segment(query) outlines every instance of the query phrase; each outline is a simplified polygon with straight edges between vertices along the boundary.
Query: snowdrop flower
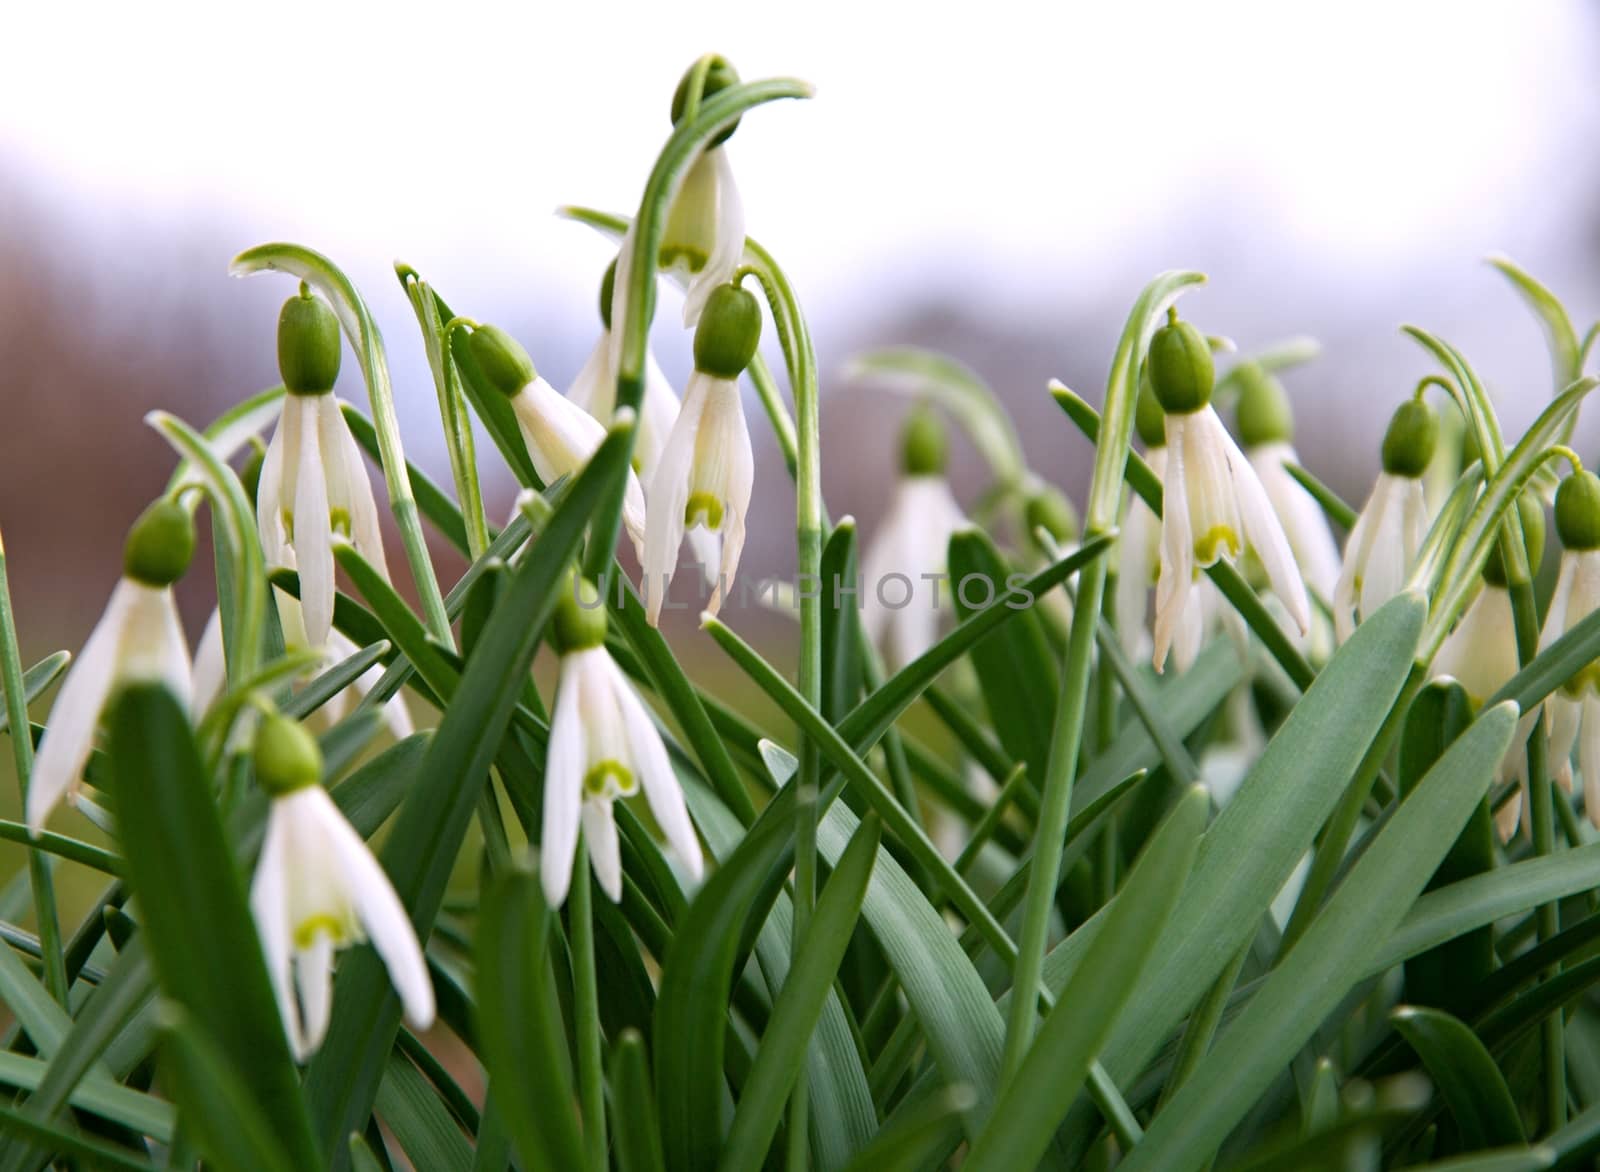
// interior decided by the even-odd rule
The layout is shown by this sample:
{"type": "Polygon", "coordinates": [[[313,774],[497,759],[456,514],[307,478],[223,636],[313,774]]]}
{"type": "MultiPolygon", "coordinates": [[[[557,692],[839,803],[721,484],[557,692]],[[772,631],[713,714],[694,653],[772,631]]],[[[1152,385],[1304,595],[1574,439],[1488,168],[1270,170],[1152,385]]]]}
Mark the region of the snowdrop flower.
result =
{"type": "MultiPolygon", "coordinates": [[[[683,318],[686,328],[697,323],[714,290],[727,283],[742,260],[745,243],[745,223],[742,203],[724,143],[737,130],[738,121],[716,137],[692,164],[674,200],[663,233],[658,256],[662,270],[680,269],[688,281],[683,318]]],[[[724,58],[715,57],[704,77],[703,100],[740,81],[737,72],[724,58]]],[[[681,79],[672,101],[672,120],[675,126],[685,114],[693,68],[681,79]]]]}
{"type": "MultiPolygon", "coordinates": [[[[1505,564],[1497,542],[1483,568],[1481,588],[1454,629],[1441,646],[1433,662],[1433,677],[1448,677],[1459,683],[1476,709],[1499,690],[1519,669],[1517,642],[1505,564]]],[[[1531,493],[1519,497],[1518,504],[1529,565],[1536,568],[1543,554],[1545,527],[1542,507],[1531,493]]],[[[1497,779],[1502,782],[1517,778],[1526,789],[1525,740],[1530,729],[1526,723],[1498,766],[1497,779]]],[[[1495,812],[1496,827],[1503,842],[1516,832],[1524,806],[1524,793],[1518,792],[1495,812]]]]}
{"type": "MultiPolygon", "coordinates": [[[[1080,525],[1078,514],[1066,496],[1053,486],[1039,483],[1026,499],[1023,506],[1023,522],[1027,547],[1034,555],[1033,569],[1043,569],[1056,560],[1075,551],[1079,545],[1080,525]]],[[[1063,632],[1071,627],[1073,613],[1071,597],[1063,585],[1049,591],[1038,601],[1049,617],[1063,632]]]]}
{"type": "MultiPolygon", "coordinates": [[[[1555,526],[1563,547],[1558,578],[1539,641],[1541,652],[1600,606],[1600,479],[1591,472],[1579,471],[1562,481],[1555,498],[1555,526]]],[[[1551,745],[1551,759],[1557,780],[1570,791],[1572,780],[1571,754],[1576,743],[1584,786],[1584,806],[1592,823],[1600,828],[1600,659],[1584,667],[1544,702],[1551,745]]]]}
{"type": "MultiPolygon", "coordinates": [[[[484,375],[510,402],[535,469],[547,486],[563,477],[575,475],[585,466],[606,436],[606,427],[580,405],[561,395],[537,372],[527,351],[505,331],[491,325],[474,325],[470,337],[470,349],[484,375]]],[[[624,526],[641,556],[645,522],[645,497],[637,476],[630,468],[627,477],[622,516],[624,526]]]]}
{"type": "MultiPolygon", "coordinates": [[[[617,380],[612,348],[614,287],[617,264],[613,261],[602,281],[600,304],[603,332],[585,364],[569,389],[568,398],[582,408],[604,427],[610,426],[616,401],[617,380]]],[[[648,346],[646,350],[644,387],[633,459],[633,464],[642,481],[647,483],[654,472],[679,409],[678,398],[648,346]]]]}
{"type": "Polygon", "coordinates": [[[1301,463],[1293,445],[1293,418],[1288,396],[1280,382],[1254,362],[1247,362],[1236,372],[1242,386],[1236,411],[1241,443],[1280,522],[1307,585],[1325,601],[1332,598],[1340,567],[1338,548],[1324,512],[1311,493],[1288,472],[1286,465],[1301,463]]]}
{"type": "Polygon", "coordinates": [[[149,681],[162,683],[187,707],[191,704],[192,686],[188,648],[170,587],[190,566],[195,540],[192,518],[183,506],[165,498],[150,505],[131,528],[124,552],[124,570],[103,614],[68,673],[56,699],[33,766],[26,800],[25,819],[31,833],[37,836],[51,812],[64,796],[75,801],[83,768],[90,757],[99,720],[112,694],[126,683],[149,681]]]}
{"type": "Polygon", "coordinates": [[[968,523],[944,476],[946,449],[944,429],[930,410],[918,407],[908,418],[902,433],[901,474],[883,522],[862,555],[862,621],[865,632],[879,648],[891,669],[904,666],[932,646],[936,638],[942,610],[949,608],[949,590],[939,585],[948,575],[948,550],[951,534],[968,523]]]}
{"type": "Polygon", "coordinates": [[[1438,416],[1429,405],[1410,399],[1397,408],[1385,434],[1381,451],[1382,471],[1348,538],[1343,566],[1333,593],[1333,613],[1339,642],[1347,640],[1357,624],[1400,591],[1408,577],[1428,531],[1429,517],[1424,477],[1434,455],[1439,431],[1438,416]]]}
{"type": "Polygon", "coordinates": [[[546,767],[540,858],[542,886],[551,906],[560,906],[569,890],[580,823],[596,879],[612,901],[621,899],[621,861],[612,803],[642,790],[653,815],[677,857],[697,882],[703,872],[702,855],[664,744],[645,707],[604,646],[607,618],[594,584],[574,577],[562,592],[550,623],[550,640],[560,659],[559,682],[554,703],[546,767]]]}
{"type": "Polygon", "coordinates": [[[334,952],[370,937],[401,1000],[407,1020],[418,1031],[431,1026],[435,1013],[435,999],[422,950],[410,918],[381,866],[321,785],[322,759],[315,740],[296,722],[274,712],[262,718],[256,736],[254,755],[256,778],[271,799],[265,834],[250,891],[250,902],[285,1030],[296,1060],[302,1062],[320,1047],[330,1020],[334,952]]]}
{"type": "MultiPolygon", "coordinates": [[[[226,684],[225,650],[219,610],[212,610],[196,651],[194,665],[194,713],[202,716],[222,694],[226,684]]],[[[383,668],[376,663],[318,709],[314,716],[330,726],[339,722],[382,678],[383,668]]],[[[298,600],[281,591],[273,590],[286,648],[292,650],[311,647],[298,600]]],[[[396,740],[412,735],[414,727],[403,699],[397,694],[384,703],[380,715],[396,740]]],[[[359,650],[353,641],[334,628],[318,650],[326,666],[346,660],[359,650]]]]}
{"type": "Polygon", "coordinates": [[[268,564],[297,570],[307,631],[314,644],[323,645],[331,631],[335,589],[334,539],[347,540],[387,580],[377,509],[363,459],[332,391],[340,366],[341,331],[333,311],[302,283],[300,294],[286,302],[279,318],[278,359],[285,390],[279,423],[265,455],[256,497],[259,534],[268,564]]]}
{"type": "Polygon", "coordinates": [[[695,367],[680,411],[650,485],[642,578],[649,622],[655,626],[674,572],[684,531],[698,526],[721,539],[714,587],[706,609],[714,616],[735,578],[745,538],[747,514],[755,474],[751,441],[743,410],[738,380],[756,351],[761,327],[760,307],[753,294],[735,285],[722,285],[710,297],[695,333],[695,367]]]}
{"type": "Polygon", "coordinates": [[[1168,454],[1163,496],[1163,520],[1156,602],[1154,665],[1161,671],[1170,651],[1176,650],[1181,663],[1197,654],[1204,627],[1203,596],[1196,583],[1200,570],[1222,559],[1235,560],[1249,547],[1257,555],[1271,587],[1302,634],[1309,630],[1309,612],[1304,584],[1287,538],[1259,478],[1223,426],[1209,402],[1215,374],[1206,339],[1189,323],[1177,321],[1175,312],[1151,341],[1148,362],[1153,391],[1164,412],[1168,454]]]}

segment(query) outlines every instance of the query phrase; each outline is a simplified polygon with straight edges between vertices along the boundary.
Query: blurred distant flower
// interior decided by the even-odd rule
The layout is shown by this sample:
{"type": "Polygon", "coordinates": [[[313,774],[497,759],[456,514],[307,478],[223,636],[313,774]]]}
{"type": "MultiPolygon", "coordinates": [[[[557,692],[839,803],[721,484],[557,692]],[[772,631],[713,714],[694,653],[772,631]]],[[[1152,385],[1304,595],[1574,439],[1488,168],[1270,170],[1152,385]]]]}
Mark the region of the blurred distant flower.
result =
{"type": "MultiPolygon", "coordinates": [[[[1584,618],[1600,609],[1600,479],[1590,472],[1580,470],[1562,481],[1555,498],[1555,525],[1563,547],[1558,578],[1540,637],[1539,650],[1543,651],[1584,618]]],[[[1550,759],[1556,776],[1570,791],[1572,779],[1572,752],[1576,744],[1584,787],[1584,804],[1591,822],[1600,828],[1600,660],[1585,666],[1544,702],[1551,747],[1550,759]]]]}

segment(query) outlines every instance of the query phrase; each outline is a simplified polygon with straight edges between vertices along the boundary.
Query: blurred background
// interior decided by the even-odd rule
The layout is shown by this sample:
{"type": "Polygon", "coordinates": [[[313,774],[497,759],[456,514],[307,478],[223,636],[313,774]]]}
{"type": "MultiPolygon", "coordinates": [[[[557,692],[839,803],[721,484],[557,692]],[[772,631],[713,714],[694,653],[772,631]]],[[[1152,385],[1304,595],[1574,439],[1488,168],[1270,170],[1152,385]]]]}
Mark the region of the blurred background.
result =
{"type": "MultiPolygon", "coordinates": [[[[832,514],[854,513],[869,536],[889,494],[901,400],[841,380],[849,355],[877,344],[912,342],[952,352],[984,375],[1014,413],[1032,466],[1076,494],[1086,481],[1091,452],[1044,392],[1052,376],[1098,400],[1120,325],[1141,285],[1161,268],[1199,267],[1212,279],[1185,312],[1248,351],[1296,334],[1321,340],[1322,358],[1289,374],[1304,461],[1353,500],[1364,496],[1389,408],[1430,367],[1398,326],[1413,321],[1457,342],[1496,390],[1512,427],[1528,420],[1549,395],[1550,368],[1536,323],[1482,257],[1505,251],[1565,298],[1581,331],[1600,311],[1600,188],[1596,188],[1600,15],[1592,4],[1345,3],[1335,7],[1270,4],[755,4],[519,5],[502,9],[319,4],[19,6],[8,13],[12,50],[0,79],[0,515],[27,659],[80,644],[118,573],[123,532],[170,470],[169,451],[139,420],[158,405],[199,423],[276,380],[273,325],[288,279],[229,280],[226,262],[244,246],[284,238],[327,252],[362,288],[388,343],[409,455],[448,484],[431,380],[393,261],[413,264],[459,311],[512,329],[559,388],[577,372],[597,334],[596,287],[613,249],[596,235],[551,214],[563,202],[630,211],[668,127],[668,101],[681,71],[703,50],[724,52],[747,78],[786,73],[815,81],[817,99],[754,112],[730,144],[751,230],[787,268],[808,310],[823,368],[824,488],[832,514]]],[[[792,571],[792,493],[753,400],[759,479],[746,572],[760,577],[792,571]]],[[[658,355],[679,385],[690,365],[671,292],[655,327],[658,355]]],[[[491,445],[479,442],[492,515],[503,517],[514,490],[491,445]]],[[[958,442],[952,475],[965,502],[983,491],[983,465],[958,442]]],[[[210,606],[204,572],[183,586],[192,638],[210,606]]],[[[365,403],[355,363],[347,357],[341,394],[365,403]]]]}

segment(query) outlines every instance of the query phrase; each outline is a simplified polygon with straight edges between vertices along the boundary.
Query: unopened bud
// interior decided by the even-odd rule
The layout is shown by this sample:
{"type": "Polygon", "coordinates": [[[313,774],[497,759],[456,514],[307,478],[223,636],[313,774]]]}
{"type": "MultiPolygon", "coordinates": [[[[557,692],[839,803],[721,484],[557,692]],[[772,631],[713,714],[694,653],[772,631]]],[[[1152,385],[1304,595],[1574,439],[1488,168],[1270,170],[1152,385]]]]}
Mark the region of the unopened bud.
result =
{"type": "MultiPolygon", "coordinates": [[[[706,72],[701,97],[702,101],[739,82],[739,75],[732,65],[724,58],[719,55],[712,59],[706,72]]],[[[682,119],[687,103],[695,67],[691,67],[682,77],[675,91],[671,105],[671,121],[675,127],[682,119]]],[[[739,126],[737,120],[712,140],[710,147],[719,146],[729,138],[739,126]]]]}
{"type": "Polygon", "coordinates": [[[1155,332],[1150,344],[1146,365],[1155,397],[1165,412],[1173,414],[1190,414],[1201,410],[1209,404],[1215,380],[1214,365],[1210,347],[1204,335],[1188,321],[1173,320],[1155,332]]]}
{"type": "Polygon", "coordinates": [[[153,503],[143,512],[130,529],[124,548],[124,576],[150,586],[166,587],[178,580],[188,569],[194,552],[196,536],[192,517],[183,506],[164,497],[153,503]]]}
{"type": "Polygon", "coordinates": [[[300,789],[320,783],[324,760],[317,742],[299,722],[276,712],[263,716],[256,732],[253,755],[256,778],[263,790],[273,797],[281,797],[300,789]]]}
{"type": "Polygon", "coordinates": [[[508,397],[516,395],[537,377],[537,371],[526,349],[504,330],[492,325],[479,325],[471,331],[469,342],[472,354],[484,375],[495,388],[508,397]]]}
{"type": "Polygon", "coordinates": [[[1386,473],[1411,479],[1422,477],[1434,456],[1440,428],[1437,412],[1427,403],[1408,399],[1397,408],[1389,424],[1382,443],[1382,467],[1386,473]]]}
{"type": "Polygon", "coordinates": [[[1555,498],[1554,513],[1556,530],[1563,547],[1576,552],[1600,549],[1600,478],[1590,471],[1577,471],[1563,480],[1559,485],[1555,498]]]}
{"type": "Polygon", "coordinates": [[[300,293],[286,301],[280,313],[277,341],[280,375],[288,392],[304,395],[324,394],[332,390],[340,368],[342,343],[339,323],[331,308],[302,284],[300,293]]]}
{"type": "Polygon", "coordinates": [[[1255,362],[1245,362],[1234,372],[1242,387],[1236,410],[1240,441],[1248,449],[1272,443],[1289,443],[1293,437],[1293,421],[1292,410],[1287,393],[1281,382],[1255,362]]]}
{"type": "Polygon", "coordinates": [[[753,294],[734,284],[724,284],[711,292],[696,328],[694,343],[695,369],[719,378],[736,379],[748,366],[757,349],[761,330],[761,313],[759,303],[753,294]]]}

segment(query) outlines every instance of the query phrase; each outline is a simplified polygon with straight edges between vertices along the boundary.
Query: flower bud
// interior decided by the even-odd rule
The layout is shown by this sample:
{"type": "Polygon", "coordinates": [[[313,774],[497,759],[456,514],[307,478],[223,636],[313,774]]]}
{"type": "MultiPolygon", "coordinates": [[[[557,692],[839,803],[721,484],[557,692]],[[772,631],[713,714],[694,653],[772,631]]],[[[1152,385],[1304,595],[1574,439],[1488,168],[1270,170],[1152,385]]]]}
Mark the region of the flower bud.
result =
{"type": "Polygon", "coordinates": [[[1173,319],[1154,333],[1145,362],[1155,396],[1165,413],[1188,414],[1200,411],[1209,404],[1215,377],[1212,355],[1207,339],[1190,322],[1173,319]]]}
{"type": "MultiPolygon", "coordinates": [[[[1525,492],[1517,499],[1517,508],[1521,520],[1523,541],[1530,571],[1536,571],[1543,557],[1545,538],[1545,518],[1542,504],[1533,492],[1525,492]]],[[[1483,570],[1483,578],[1490,586],[1505,587],[1508,583],[1508,574],[1498,538],[1490,551],[1483,570]]]]}
{"type": "Polygon", "coordinates": [[[1292,409],[1286,392],[1280,381],[1255,362],[1244,362],[1235,373],[1242,387],[1236,410],[1240,441],[1245,448],[1252,448],[1271,443],[1289,443],[1293,437],[1292,409]]]}
{"type": "MultiPolygon", "coordinates": [[[[740,78],[736,70],[726,59],[718,54],[711,62],[706,72],[701,96],[702,102],[724,89],[739,83],[740,78]]],[[[687,104],[689,89],[695,68],[691,66],[678,83],[671,104],[671,120],[674,126],[680,122],[687,104]]],[[[716,136],[709,145],[713,147],[719,146],[729,138],[738,127],[740,121],[736,121],[716,136]]]]}
{"type": "Polygon", "coordinates": [[[275,711],[262,717],[255,736],[253,756],[256,778],[263,790],[273,797],[281,797],[300,789],[319,784],[323,768],[323,758],[317,742],[299,722],[275,711]]]}
{"type": "Polygon", "coordinates": [[[537,371],[526,349],[505,331],[492,325],[479,325],[471,331],[469,341],[471,351],[483,374],[495,388],[508,397],[514,396],[537,377],[537,371]]]}
{"type": "Polygon", "coordinates": [[[1141,372],[1139,393],[1136,401],[1135,416],[1135,426],[1139,436],[1147,449],[1157,449],[1165,446],[1165,416],[1150,381],[1148,363],[1141,372]]]}
{"type": "Polygon", "coordinates": [[[945,469],[947,449],[945,430],[934,412],[926,407],[918,406],[906,418],[901,434],[902,473],[906,476],[923,476],[942,475],[945,469]]]}
{"type": "Polygon", "coordinates": [[[1440,428],[1437,412],[1427,403],[1408,399],[1397,408],[1389,424],[1382,443],[1381,457],[1384,473],[1412,479],[1421,478],[1432,459],[1437,443],[1440,428]]]}
{"type": "Polygon", "coordinates": [[[1577,471],[1560,482],[1555,498],[1554,513],[1557,534],[1564,548],[1576,552],[1600,549],[1600,478],[1590,471],[1577,471]]]}
{"type": "Polygon", "coordinates": [[[302,283],[300,293],[286,301],[280,314],[277,340],[279,369],[285,388],[294,394],[315,395],[330,392],[337,378],[341,361],[341,335],[339,323],[331,308],[302,283]]]}
{"type": "Polygon", "coordinates": [[[604,603],[593,581],[570,573],[558,594],[548,633],[549,641],[559,656],[604,645],[607,630],[607,615],[604,603]]]}
{"type": "Polygon", "coordinates": [[[1076,510],[1064,494],[1052,486],[1045,486],[1029,497],[1025,503],[1024,516],[1029,539],[1041,528],[1059,545],[1074,541],[1078,538],[1080,525],[1076,510]]]}
{"type": "Polygon", "coordinates": [[[183,576],[192,560],[196,540],[193,519],[185,508],[174,501],[164,498],[154,502],[143,512],[130,529],[124,548],[124,573],[126,577],[152,587],[167,587],[183,576]]]}
{"type": "Polygon", "coordinates": [[[697,326],[694,341],[695,369],[718,378],[735,379],[745,370],[756,352],[761,330],[761,315],[759,303],[754,295],[732,283],[720,286],[710,294],[697,326]]]}

